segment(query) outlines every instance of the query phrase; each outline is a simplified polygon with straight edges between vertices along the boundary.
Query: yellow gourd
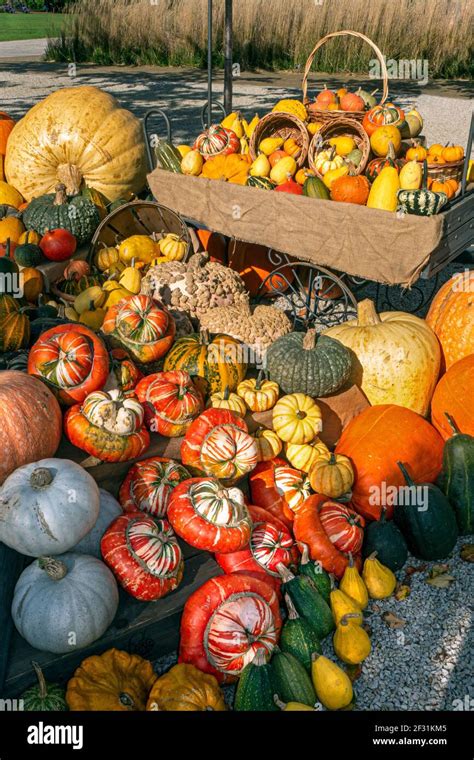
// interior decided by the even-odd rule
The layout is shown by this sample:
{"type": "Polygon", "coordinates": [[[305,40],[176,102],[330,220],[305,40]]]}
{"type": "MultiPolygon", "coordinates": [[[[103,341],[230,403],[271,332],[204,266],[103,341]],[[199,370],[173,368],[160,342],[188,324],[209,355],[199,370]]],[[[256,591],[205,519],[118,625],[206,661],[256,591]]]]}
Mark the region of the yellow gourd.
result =
{"type": "Polygon", "coordinates": [[[78,322],[80,316],[72,306],[66,306],[64,310],[64,314],[65,318],[69,320],[69,321],[78,322]]]}
{"type": "Polygon", "coordinates": [[[83,291],[78,295],[76,297],[74,301],[74,310],[80,315],[90,307],[91,301],[96,309],[103,306],[107,298],[107,295],[101,287],[97,286],[92,286],[83,291]]]}
{"type": "Polygon", "coordinates": [[[353,696],[353,691],[351,682],[348,676],[340,667],[330,660],[322,655],[315,653],[312,656],[312,678],[314,687],[319,700],[328,710],[337,710],[345,708],[352,702],[353,696]]]}
{"type": "Polygon", "coordinates": [[[397,193],[400,188],[399,176],[396,167],[385,166],[373,182],[369,195],[367,203],[367,207],[390,211],[396,211],[398,203],[397,197],[397,193]]]}
{"type": "Polygon", "coordinates": [[[307,110],[305,106],[301,101],[294,99],[282,99],[276,104],[272,110],[274,112],[283,112],[293,114],[301,120],[305,122],[308,117],[307,110]]]}
{"type": "Polygon", "coordinates": [[[256,127],[260,120],[260,119],[257,113],[253,118],[248,125],[246,129],[246,135],[249,140],[251,138],[256,127]]]}
{"type": "Polygon", "coordinates": [[[202,170],[203,164],[204,163],[203,158],[199,151],[195,150],[191,150],[186,153],[182,159],[180,167],[183,174],[190,176],[199,176],[202,170]]]}
{"type": "Polygon", "coordinates": [[[337,626],[333,638],[333,642],[334,650],[338,658],[347,664],[356,665],[364,661],[369,655],[371,651],[371,644],[370,639],[366,631],[359,624],[353,624],[351,620],[352,614],[346,614],[337,626]]]}
{"type": "Polygon", "coordinates": [[[20,238],[25,231],[25,227],[20,219],[13,216],[7,216],[0,220],[0,243],[5,243],[9,238],[12,243],[18,243],[20,238]]]}
{"type": "Polygon", "coordinates": [[[320,122],[314,122],[307,125],[308,132],[313,136],[320,130],[324,123],[320,122]]]}
{"type": "Polygon", "coordinates": [[[278,185],[282,184],[288,180],[288,175],[292,176],[296,173],[297,167],[296,161],[290,156],[283,158],[275,164],[270,173],[270,179],[278,185]]]}
{"type": "Polygon", "coordinates": [[[282,701],[278,698],[278,695],[274,695],[274,701],[278,708],[283,711],[315,711],[315,708],[302,703],[291,701],[286,703],[282,701]]]}
{"type": "Polygon", "coordinates": [[[373,152],[376,156],[383,157],[388,156],[390,149],[390,143],[392,144],[396,155],[398,155],[400,151],[402,142],[401,133],[397,127],[392,125],[384,125],[375,129],[370,138],[370,144],[373,152]]]}
{"type": "Polygon", "coordinates": [[[19,239],[18,244],[24,244],[28,243],[30,244],[39,245],[41,238],[40,234],[33,230],[28,230],[23,232],[19,239]]]}
{"type": "Polygon", "coordinates": [[[236,134],[239,139],[243,138],[245,134],[244,126],[242,122],[241,116],[239,112],[237,112],[234,119],[231,124],[230,129],[236,134]]]}
{"type": "Polygon", "coordinates": [[[0,205],[3,204],[15,207],[17,210],[23,202],[23,198],[21,194],[11,185],[4,181],[0,181],[0,205]]]}
{"type": "Polygon", "coordinates": [[[238,112],[232,112],[226,116],[221,122],[221,126],[225,128],[230,129],[231,127],[238,115],[238,112]]]}
{"type": "Polygon", "coordinates": [[[350,555],[349,562],[345,570],[338,588],[354,601],[361,609],[365,609],[368,603],[369,599],[367,588],[363,580],[360,575],[358,570],[353,561],[352,555],[350,555]]]}
{"type": "Polygon", "coordinates": [[[263,153],[267,156],[269,156],[274,152],[282,147],[284,140],[283,138],[265,138],[260,142],[259,147],[259,151],[263,153]]]}
{"type": "Polygon", "coordinates": [[[120,276],[126,267],[126,266],[122,261],[118,260],[117,262],[113,263],[109,266],[107,270],[107,274],[110,276],[120,276]]]}
{"type": "Polygon", "coordinates": [[[332,138],[329,140],[331,146],[335,147],[337,155],[342,156],[347,156],[353,150],[357,147],[355,142],[353,138],[349,136],[343,136],[332,138]]]}
{"type": "Polygon", "coordinates": [[[180,238],[177,234],[172,233],[168,233],[165,237],[158,241],[158,246],[161,254],[170,261],[181,261],[184,257],[186,253],[187,245],[185,241],[180,238]]]}
{"type": "Polygon", "coordinates": [[[290,464],[296,469],[309,473],[314,463],[322,453],[329,453],[329,448],[319,438],[315,438],[315,440],[306,444],[287,444],[285,448],[285,455],[290,464]]]}
{"type": "Polygon", "coordinates": [[[296,159],[301,153],[301,148],[294,138],[289,138],[284,142],[283,149],[287,154],[296,159]]]}
{"type": "Polygon", "coordinates": [[[96,308],[91,300],[89,308],[82,312],[78,321],[95,331],[98,331],[101,327],[105,318],[106,313],[106,309],[100,308],[96,308]]]}
{"type": "Polygon", "coordinates": [[[122,273],[119,280],[119,285],[134,294],[139,294],[141,287],[141,275],[139,271],[135,266],[135,260],[132,259],[131,265],[125,268],[122,273]]]}
{"type": "Polygon", "coordinates": [[[389,568],[385,566],[376,559],[377,552],[373,552],[364,562],[363,571],[362,575],[370,597],[374,599],[382,599],[391,596],[396,587],[397,581],[395,575],[389,568]]]}
{"type": "Polygon", "coordinates": [[[262,152],[255,160],[252,164],[249,172],[250,176],[268,177],[271,170],[271,166],[268,157],[262,152]]]}
{"type": "Polygon", "coordinates": [[[95,257],[95,263],[99,270],[103,272],[108,270],[111,266],[111,265],[120,261],[119,252],[116,247],[104,247],[99,250],[95,257]]]}
{"type": "Polygon", "coordinates": [[[328,172],[340,168],[344,163],[343,157],[337,155],[334,147],[322,151],[316,156],[315,167],[320,174],[324,176],[328,172]]]}
{"type": "Polygon", "coordinates": [[[343,591],[339,589],[336,589],[330,592],[330,605],[335,624],[338,625],[346,613],[347,614],[357,615],[353,620],[356,624],[362,625],[363,621],[363,615],[360,607],[343,591]]]}
{"type": "Polygon", "coordinates": [[[409,190],[421,188],[423,171],[422,164],[414,160],[407,162],[402,168],[399,175],[400,188],[409,190]]]}
{"type": "Polygon", "coordinates": [[[246,155],[249,153],[250,147],[248,138],[244,135],[240,140],[240,152],[242,155],[246,155]]]}
{"type": "Polygon", "coordinates": [[[121,286],[118,281],[118,280],[115,275],[113,275],[101,285],[103,290],[108,292],[117,289],[119,289],[121,286]]]}
{"type": "Polygon", "coordinates": [[[330,189],[331,189],[333,182],[341,177],[345,176],[349,174],[349,168],[347,165],[343,165],[338,168],[330,170],[324,175],[323,180],[324,184],[330,189]]]}
{"type": "Polygon", "coordinates": [[[124,298],[129,297],[133,295],[131,292],[124,288],[119,286],[119,287],[109,292],[104,307],[107,309],[115,305],[124,298]]]}
{"type": "Polygon", "coordinates": [[[122,241],[118,247],[119,257],[125,264],[129,264],[134,258],[149,264],[158,253],[157,244],[149,236],[143,235],[133,235],[122,241]]]}
{"type": "Polygon", "coordinates": [[[181,144],[177,146],[176,147],[182,158],[190,152],[192,151],[192,147],[188,145],[184,144],[181,144]]]}

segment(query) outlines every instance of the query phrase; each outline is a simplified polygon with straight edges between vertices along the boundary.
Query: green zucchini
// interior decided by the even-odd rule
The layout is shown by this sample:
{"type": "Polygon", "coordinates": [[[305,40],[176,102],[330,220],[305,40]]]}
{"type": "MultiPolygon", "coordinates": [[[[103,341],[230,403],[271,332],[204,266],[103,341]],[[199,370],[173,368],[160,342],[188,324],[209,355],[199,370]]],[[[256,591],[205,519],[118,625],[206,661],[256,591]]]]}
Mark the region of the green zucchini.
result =
{"type": "Polygon", "coordinates": [[[398,463],[406,482],[416,497],[403,500],[409,503],[399,504],[395,509],[395,516],[402,514],[401,528],[404,532],[410,550],[415,557],[426,560],[434,560],[445,559],[453,549],[458,536],[457,524],[454,512],[442,490],[432,483],[415,484],[402,463],[398,463]]]}
{"type": "Polygon", "coordinates": [[[284,702],[298,702],[310,706],[314,706],[316,699],[316,694],[311,679],[303,666],[294,655],[288,652],[279,651],[274,654],[271,661],[275,690],[278,698],[284,702]]]}
{"type": "Polygon", "coordinates": [[[443,467],[438,483],[454,510],[460,535],[466,535],[474,533],[474,437],[467,434],[462,434],[449,414],[445,413],[453,432],[453,436],[445,442],[443,454],[443,467]]]}
{"type": "Polygon", "coordinates": [[[311,673],[312,654],[315,652],[322,653],[321,645],[317,636],[316,632],[310,623],[298,614],[290,598],[287,594],[285,600],[288,610],[288,617],[284,623],[282,628],[280,640],[280,647],[283,652],[288,652],[298,659],[308,672],[311,673]]]}
{"type": "Polygon", "coordinates": [[[301,575],[295,576],[282,563],[277,567],[282,578],[282,584],[281,589],[283,594],[287,594],[293,603],[299,615],[305,619],[311,624],[317,635],[319,640],[323,640],[327,636],[334,630],[334,620],[329,606],[318,590],[311,578],[306,575],[301,575]]]}
{"type": "Polygon", "coordinates": [[[309,554],[308,546],[305,544],[299,544],[302,548],[302,553],[300,563],[298,569],[298,574],[302,574],[307,576],[311,579],[318,590],[327,603],[329,604],[330,594],[332,587],[331,577],[322,567],[320,563],[311,560],[309,554]]]}
{"type": "Polygon", "coordinates": [[[155,148],[155,154],[160,168],[176,173],[181,173],[181,164],[182,158],[180,153],[172,143],[158,139],[155,148]]]}
{"type": "Polygon", "coordinates": [[[236,690],[234,705],[235,711],[280,711],[275,703],[274,698],[275,689],[272,666],[267,661],[264,648],[258,649],[254,658],[242,671],[236,690]]]}
{"type": "Polygon", "coordinates": [[[303,188],[303,196],[319,199],[325,199],[325,200],[330,198],[329,190],[321,179],[315,176],[309,176],[305,181],[303,188]]]}

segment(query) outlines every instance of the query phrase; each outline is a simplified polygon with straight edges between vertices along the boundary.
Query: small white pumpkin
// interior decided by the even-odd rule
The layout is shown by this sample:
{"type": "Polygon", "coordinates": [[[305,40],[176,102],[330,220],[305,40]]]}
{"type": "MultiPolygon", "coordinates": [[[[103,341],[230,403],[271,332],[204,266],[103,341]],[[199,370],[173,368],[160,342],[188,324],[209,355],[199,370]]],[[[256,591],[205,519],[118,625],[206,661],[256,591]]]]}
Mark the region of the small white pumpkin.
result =
{"type": "Polygon", "coordinates": [[[101,538],[109,526],[123,511],[119,503],[109,492],[100,487],[100,507],[99,516],[94,526],[74,548],[73,551],[78,553],[91,555],[96,557],[102,559],[100,547],[101,538]]]}
{"type": "Polygon", "coordinates": [[[67,459],[49,458],[22,466],[9,475],[0,489],[0,541],[22,554],[35,557],[60,554],[72,548],[92,529],[98,519],[100,499],[98,486],[89,473],[79,465],[67,459]]]}
{"type": "Polygon", "coordinates": [[[142,406],[136,398],[124,397],[120,390],[114,389],[107,392],[103,391],[97,391],[89,394],[82,405],[82,412],[90,423],[111,433],[126,436],[133,434],[143,426],[144,416],[144,411],[142,406]]]}
{"type": "Polygon", "coordinates": [[[95,557],[73,553],[68,553],[55,557],[39,557],[23,571],[16,585],[12,605],[12,616],[17,629],[30,645],[37,649],[58,654],[67,653],[88,646],[100,637],[112,623],[118,607],[119,596],[117,584],[113,575],[107,566],[95,557]]]}

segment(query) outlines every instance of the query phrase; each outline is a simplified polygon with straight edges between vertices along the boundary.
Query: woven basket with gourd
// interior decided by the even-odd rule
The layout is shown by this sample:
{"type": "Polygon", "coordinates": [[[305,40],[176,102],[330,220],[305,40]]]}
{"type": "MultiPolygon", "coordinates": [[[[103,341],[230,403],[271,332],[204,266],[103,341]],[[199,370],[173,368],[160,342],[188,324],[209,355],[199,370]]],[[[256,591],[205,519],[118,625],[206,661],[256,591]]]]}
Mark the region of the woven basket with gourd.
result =
{"type": "Polygon", "coordinates": [[[337,121],[332,121],[324,124],[318,132],[314,136],[311,141],[308,152],[308,160],[310,168],[315,172],[318,177],[323,178],[316,167],[316,160],[319,153],[329,147],[331,138],[346,136],[351,137],[362,154],[361,160],[357,166],[353,165],[350,170],[351,175],[358,175],[364,172],[367,165],[370,152],[370,142],[366,132],[358,121],[348,118],[341,118],[337,121]]]}
{"type": "Polygon", "coordinates": [[[269,113],[260,120],[253,133],[250,141],[249,152],[253,162],[259,154],[259,146],[262,141],[267,138],[280,138],[285,141],[290,138],[294,139],[301,149],[299,156],[295,159],[298,167],[301,168],[305,164],[308,153],[309,143],[310,138],[306,124],[294,114],[279,111],[269,113]]]}

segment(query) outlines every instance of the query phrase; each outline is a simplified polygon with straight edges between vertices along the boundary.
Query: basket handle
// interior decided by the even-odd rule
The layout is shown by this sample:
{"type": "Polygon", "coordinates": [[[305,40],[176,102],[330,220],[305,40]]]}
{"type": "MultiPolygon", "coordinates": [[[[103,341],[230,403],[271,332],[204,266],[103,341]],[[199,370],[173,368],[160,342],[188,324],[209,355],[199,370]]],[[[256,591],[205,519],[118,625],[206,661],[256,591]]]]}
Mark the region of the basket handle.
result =
{"type": "Polygon", "coordinates": [[[307,96],[308,78],[315,55],[318,49],[327,41],[332,38],[340,36],[349,35],[362,39],[374,50],[381,65],[383,85],[383,93],[379,104],[383,104],[387,100],[388,94],[388,74],[385,60],[381,51],[367,36],[359,32],[348,30],[343,30],[328,34],[318,42],[310,54],[306,62],[302,83],[303,99],[305,106],[309,101],[307,96]]]}

